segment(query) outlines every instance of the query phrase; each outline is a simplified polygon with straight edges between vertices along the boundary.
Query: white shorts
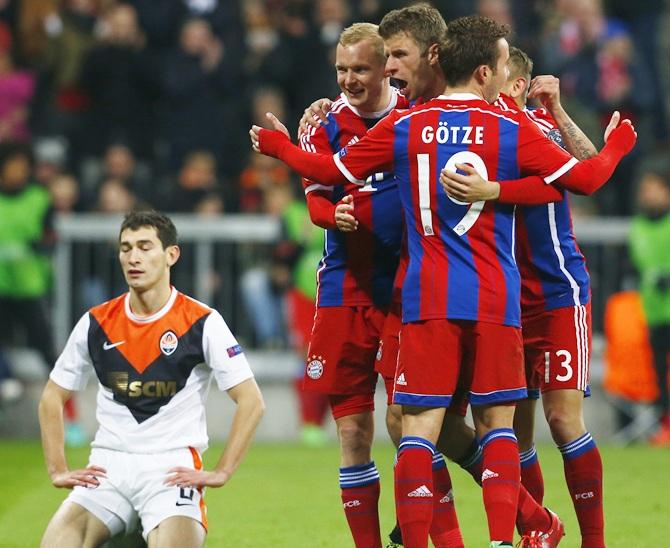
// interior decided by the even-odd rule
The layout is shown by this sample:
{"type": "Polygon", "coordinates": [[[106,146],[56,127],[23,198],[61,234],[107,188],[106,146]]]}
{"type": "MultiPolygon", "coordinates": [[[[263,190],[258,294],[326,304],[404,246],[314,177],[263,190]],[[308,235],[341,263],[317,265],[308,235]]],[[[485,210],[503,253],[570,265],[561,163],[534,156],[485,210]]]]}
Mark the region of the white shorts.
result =
{"type": "Polygon", "coordinates": [[[149,533],[165,519],[175,516],[184,516],[197,520],[207,531],[206,506],[202,489],[176,487],[164,484],[169,469],[178,466],[201,469],[203,464],[197,450],[190,448],[184,448],[156,454],[136,454],[98,448],[93,448],[88,463],[105,468],[107,477],[100,479],[100,486],[93,488],[75,487],[64,503],[73,502],[83,507],[94,515],[106,525],[112,536],[122,532],[131,532],[137,525],[138,517],[142,526],[142,534],[146,541],[149,533]]]}

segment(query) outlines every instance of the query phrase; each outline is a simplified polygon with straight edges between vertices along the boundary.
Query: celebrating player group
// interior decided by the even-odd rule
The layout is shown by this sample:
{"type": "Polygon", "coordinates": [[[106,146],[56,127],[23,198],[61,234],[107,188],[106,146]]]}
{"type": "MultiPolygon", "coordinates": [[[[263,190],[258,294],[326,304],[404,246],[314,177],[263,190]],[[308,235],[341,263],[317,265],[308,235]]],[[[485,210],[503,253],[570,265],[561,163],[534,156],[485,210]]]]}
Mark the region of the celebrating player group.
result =
{"type": "Polygon", "coordinates": [[[273,130],[253,126],[250,133],[253,150],[280,159],[304,177],[304,187],[312,221],[327,230],[326,245],[317,273],[319,288],[314,327],[307,360],[304,389],[328,394],[341,446],[340,484],[344,509],[356,547],[374,548],[382,546],[378,515],[379,475],[371,454],[373,397],[377,374],[383,375],[388,395],[387,428],[398,449],[394,484],[398,527],[391,532],[389,546],[427,547],[429,536],[436,547],[463,547],[445,455],[471,474],[482,490],[491,546],[512,546],[515,526],[525,547],[554,547],[566,533],[558,516],[542,506],[544,491],[541,468],[533,444],[533,411],[540,396],[551,433],[564,461],[565,479],[580,526],[582,547],[604,547],[602,467],[599,451],[584,423],[582,409],[588,386],[591,331],[589,275],[573,233],[566,190],[589,195],[607,182],[619,162],[633,147],[637,137],[632,124],[615,112],[604,134],[604,147],[599,153],[561,107],[558,79],[547,75],[531,78],[532,60],[507,42],[508,28],[482,16],[469,16],[445,23],[438,11],[424,4],[389,12],[378,26],[362,23],[344,29],[336,50],[336,74],[342,93],[335,101],[317,100],[301,122],[300,148],[292,144],[283,123],[268,113],[273,130]],[[528,97],[541,101],[543,109],[526,109],[528,97]],[[469,403],[475,430],[463,421],[469,403]]]}

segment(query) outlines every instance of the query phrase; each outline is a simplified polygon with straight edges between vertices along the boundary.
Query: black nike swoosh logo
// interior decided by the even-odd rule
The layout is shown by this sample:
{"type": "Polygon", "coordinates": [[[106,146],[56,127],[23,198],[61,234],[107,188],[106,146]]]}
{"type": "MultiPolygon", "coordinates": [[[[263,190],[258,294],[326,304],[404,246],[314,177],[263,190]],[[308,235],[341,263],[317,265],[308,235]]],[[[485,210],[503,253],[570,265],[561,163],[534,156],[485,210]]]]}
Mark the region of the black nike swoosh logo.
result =
{"type": "Polygon", "coordinates": [[[176,506],[192,506],[195,504],[191,503],[185,503],[175,502],[176,506]]]}

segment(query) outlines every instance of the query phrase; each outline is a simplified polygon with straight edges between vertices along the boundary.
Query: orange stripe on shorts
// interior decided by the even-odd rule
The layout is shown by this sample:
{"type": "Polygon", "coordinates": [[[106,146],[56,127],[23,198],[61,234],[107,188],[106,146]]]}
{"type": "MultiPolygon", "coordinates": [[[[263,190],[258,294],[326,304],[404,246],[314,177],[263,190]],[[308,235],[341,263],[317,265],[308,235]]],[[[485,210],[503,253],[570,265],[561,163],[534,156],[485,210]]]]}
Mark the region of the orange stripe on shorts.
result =
{"type": "MultiPolygon", "coordinates": [[[[206,502],[205,504],[203,489],[198,487],[198,491],[200,494],[200,499],[199,506],[201,514],[201,522],[206,531],[208,531],[207,511],[206,502]]],[[[194,465],[195,470],[202,470],[203,467],[202,460],[198,452],[195,448],[189,446],[190,451],[193,459],[194,465]]]]}

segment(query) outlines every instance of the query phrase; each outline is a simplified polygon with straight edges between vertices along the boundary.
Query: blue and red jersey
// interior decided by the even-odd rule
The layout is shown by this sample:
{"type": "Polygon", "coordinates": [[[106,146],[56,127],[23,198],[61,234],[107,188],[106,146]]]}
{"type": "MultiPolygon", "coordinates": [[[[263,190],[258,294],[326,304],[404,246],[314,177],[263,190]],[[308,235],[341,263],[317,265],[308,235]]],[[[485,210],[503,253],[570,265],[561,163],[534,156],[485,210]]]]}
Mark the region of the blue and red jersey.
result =
{"type": "Polygon", "coordinates": [[[393,113],[379,123],[356,145],[343,148],[334,158],[336,165],[351,183],[362,184],[370,172],[393,172],[397,181],[406,221],[409,253],[409,263],[402,291],[403,322],[436,319],[469,320],[516,326],[520,326],[520,279],[514,256],[515,235],[514,206],[493,202],[461,203],[446,195],[438,182],[441,168],[453,169],[456,163],[472,164],[484,178],[491,180],[516,179],[523,175],[540,175],[550,183],[578,162],[548,139],[523,112],[505,111],[472,94],[454,94],[439,97],[407,111],[393,113]]]}
{"type": "MultiPolygon", "coordinates": [[[[359,223],[357,231],[349,233],[327,228],[323,256],[317,271],[317,307],[373,305],[385,308],[390,304],[394,279],[398,264],[403,227],[402,209],[396,183],[391,173],[380,171],[369,176],[364,185],[350,183],[343,177],[342,185],[334,187],[321,185],[316,181],[303,179],[305,194],[318,193],[326,196],[334,205],[346,195],[354,195],[354,214],[359,223]]],[[[301,147],[306,151],[332,154],[359,140],[381,119],[397,108],[406,108],[408,104],[402,95],[392,88],[392,96],[387,108],[380,112],[366,114],[359,111],[349,103],[343,93],[334,103],[328,115],[329,124],[312,129],[300,139],[301,147]]]]}
{"type": "MultiPolygon", "coordinates": [[[[529,316],[545,311],[566,307],[585,305],[590,301],[590,282],[585,259],[576,241],[572,221],[567,192],[563,191],[564,197],[562,201],[535,206],[526,206],[517,208],[517,262],[521,276],[521,304],[522,316],[529,316]]],[[[529,117],[547,137],[562,146],[561,136],[551,115],[544,109],[525,110],[529,117]]],[[[506,102],[510,106],[516,107],[514,103],[506,102]]]]}

